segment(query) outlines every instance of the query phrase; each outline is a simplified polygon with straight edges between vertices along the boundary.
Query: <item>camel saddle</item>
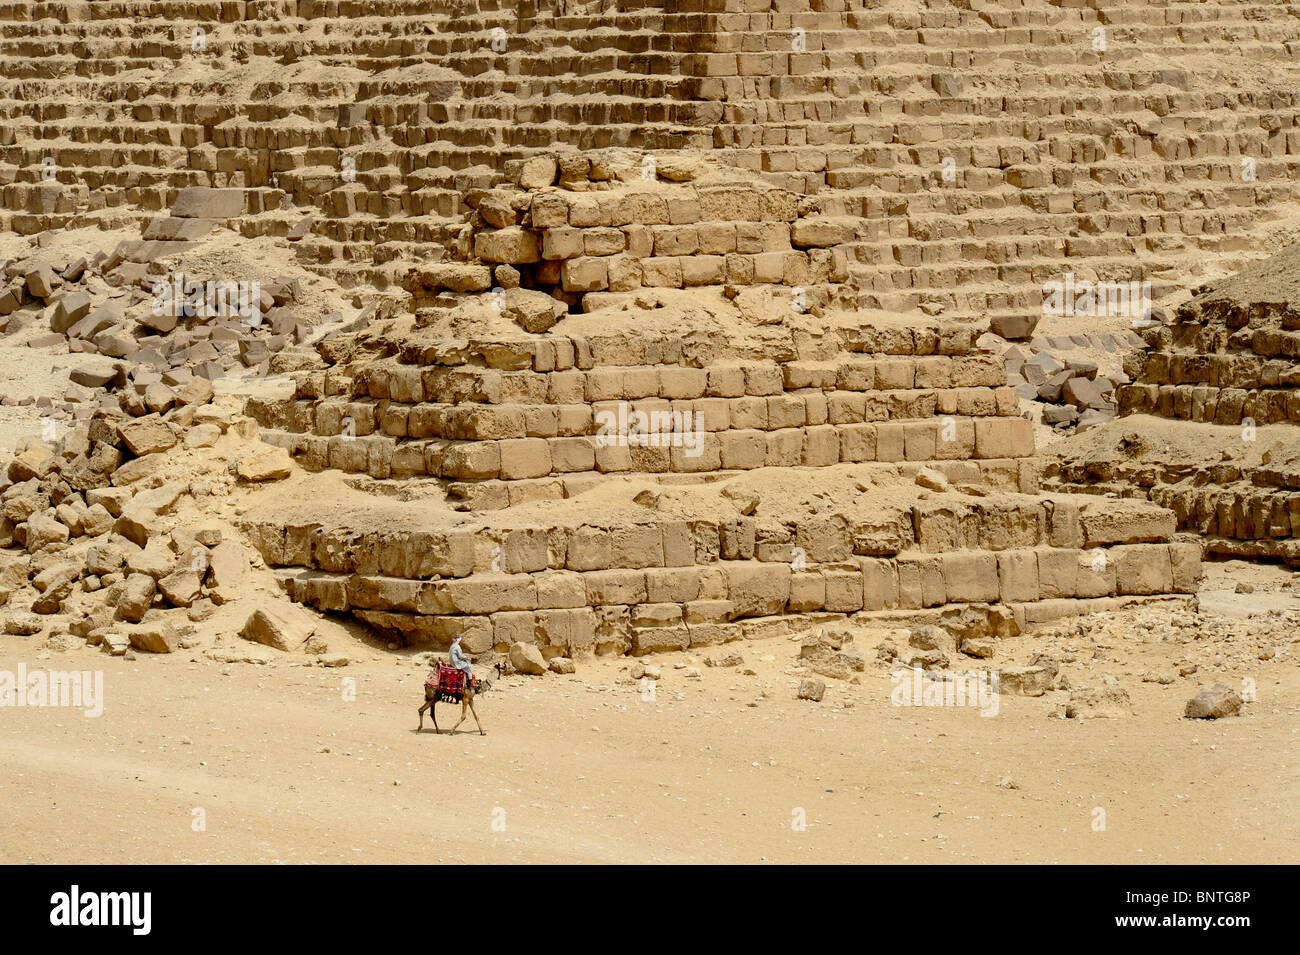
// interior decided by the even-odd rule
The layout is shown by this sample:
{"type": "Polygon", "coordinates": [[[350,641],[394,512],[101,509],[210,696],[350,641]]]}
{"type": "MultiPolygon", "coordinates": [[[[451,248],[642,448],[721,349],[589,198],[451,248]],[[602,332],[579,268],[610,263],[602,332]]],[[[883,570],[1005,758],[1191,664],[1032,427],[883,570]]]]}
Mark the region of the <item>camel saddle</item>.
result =
{"type": "Polygon", "coordinates": [[[431,671],[426,680],[426,685],[445,694],[458,695],[463,693],[466,675],[463,671],[439,661],[435,671],[431,671]]]}

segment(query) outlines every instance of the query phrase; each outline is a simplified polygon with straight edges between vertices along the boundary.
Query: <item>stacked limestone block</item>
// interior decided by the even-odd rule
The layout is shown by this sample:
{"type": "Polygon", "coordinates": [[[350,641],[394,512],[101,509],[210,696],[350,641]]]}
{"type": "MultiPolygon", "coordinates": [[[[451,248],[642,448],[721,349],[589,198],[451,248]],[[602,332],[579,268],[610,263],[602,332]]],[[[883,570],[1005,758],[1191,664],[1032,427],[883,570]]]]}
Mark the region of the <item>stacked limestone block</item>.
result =
{"type": "MultiPolygon", "coordinates": [[[[1220,292],[1199,296],[1178,309],[1175,322],[1146,332],[1147,349],[1133,356],[1136,382],[1120,389],[1120,409],[1122,414],[1153,414],[1168,418],[1223,425],[1300,423],[1300,304],[1292,300],[1238,302],[1220,292]]],[[[1300,257],[1293,253],[1284,257],[1288,264],[1300,264],[1300,257]]],[[[1275,268],[1283,263],[1269,259],[1264,265],[1275,268]]]]}
{"type": "Polygon", "coordinates": [[[868,320],[833,308],[845,283],[830,250],[798,247],[830,224],[806,198],[713,169],[659,168],[669,181],[603,175],[602,158],[542,157],[508,167],[506,183],[466,197],[476,209],[457,233],[454,258],[413,270],[406,281],[414,313],[321,349],[330,366],[297,374],[292,399],[250,399],[246,410],[308,470],[351,474],[349,501],[249,516],[246,529],[293,598],[327,611],[346,612],[407,643],[443,646],[459,633],[473,653],[531,641],[549,653],[658,651],[787,630],[830,616],[961,617],[952,625],[1008,633],[1056,615],[1195,590],[1200,547],[1174,539],[1174,515],[1150,504],[1038,497],[1032,426],[1020,413],[1002,358],[977,346],[978,326],[931,319],[868,320]],[[724,253],[700,240],[715,235],[768,237],[779,250],[724,253]],[[666,512],[649,489],[615,508],[606,498],[656,485],[688,497],[666,512]],[[769,488],[789,480],[830,506],[805,507],[769,488]],[[633,439],[632,416],[675,424],[633,439]],[[693,276],[688,288],[650,283],[667,274],[693,276]],[[825,286],[797,287],[820,262],[825,286]],[[818,293],[795,310],[795,292],[818,293]]]}
{"type": "Polygon", "coordinates": [[[1171,322],[1144,331],[1147,349],[1130,354],[1126,367],[1136,381],[1120,389],[1121,439],[1127,442],[1128,454],[1108,447],[1065,448],[1051,473],[1052,485],[1069,490],[1144,496],[1176,511],[1181,528],[1203,536],[1211,553],[1276,558],[1300,565],[1300,417],[1300,312],[1295,275],[1300,263],[1300,250],[1290,249],[1200,293],[1178,308],[1171,322]]]}
{"type": "Polygon", "coordinates": [[[534,642],[547,654],[653,652],[793,631],[821,620],[858,615],[887,620],[930,620],[971,632],[1011,633],[1058,616],[1195,591],[1200,545],[1174,538],[1174,514],[1148,503],[1039,495],[1030,422],[1018,416],[1000,359],[972,347],[972,327],[858,323],[767,341],[768,358],[667,334],[522,335],[477,341],[439,338],[420,328],[385,343],[392,356],[300,375],[294,400],[249,402],[248,408],[305,466],[354,473],[352,497],[316,509],[307,498],[249,513],[244,528],[293,598],[325,611],[349,613],[407,644],[442,647],[459,634],[473,653],[534,642]],[[698,458],[677,447],[625,447],[596,441],[596,414],[620,405],[696,412],[708,426],[698,458]],[[783,481],[829,504],[809,509],[770,489],[783,481]],[[660,506],[657,492],[633,492],[659,481],[664,498],[685,493],[672,510],[660,506]]]}
{"type": "MultiPolygon", "coordinates": [[[[703,162],[638,162],[626,153],[598,152],[588,155],[545,156],[505,164],[505,182],[491,189],[471,191],[466,200],[475,209],[451,249],[454,260],[414,270],[403,283],[420,307],[455,300],[458,294],[519,288],[545,291],[575,310],[608,303],[607,293],[629,293],[644,288],[773,285],[799,289],[804,308],[829,302],[831,288],[848,278],[848,257],[842,247],[857,235],[858,220],[821,215],[818,200],[767,184],[753,175],[703,162]]],[[[545,331],[549,324],[526,322],[528,331],[545,331]]]]}
{"type": "Polygon", "coordinates": [[[413,338],[395,357],[364,364],[352,374],[332,370],[297,374],[296,398],[286,401],[252,400],[247,410],[310,471],[331,468],[381,479],[437,478],[450,482],[449,493],[475,508],[503,507],[523,500],[572,496],[603,476],[620,474],[712,478],[760,468],[823,468],[847,462],[930,462],[954,479],[1031,492],[1036,488],[1032,426],[1019,413],[1000,358],[974,349],[972,327],[928,324],[913,327],[859,325],[801,343],[769,359],[697,352],[679,336],[653,336],[623,331],[578,338],[555,334],[510,340],[466,341],[413,338]],[[615,444],[603,436],[604,424],[635,413],[688,415],[699,431],[697,447],[615,444]]]}
{"type": "Polygon", "coordinates": [[[1228,2],[975,4],[930,0],[907,4],[766,0],[474,3],[415,0],[277,0],[216,4],[144,0],[59,4],[8,0],[0,5],[0,226],[28,234],[90,221],[115,226],[166,208],[177,189],[190,185],[247,189],[246,233],[294,238],[303,261],[348,285],[395,285],[410,263],[439,255],[469,189],[488,186],[505,161],[557,149],[711,150],[791,191],[828,195],[870,227],[850,248],[850,269],[862,282],[864,307],[898,310],[926,305],[989,315],[1034,313],[1043,279],[1069,264],[1117,279],[1188,270],[1259,255],[1267,248],[1267,222],[1292,202],[1299,141],[1294,54],[1300,14],[1292,5],[1228,2]]]}
{"type": "Polygon", "coordinates": [[[1261,432],[1258,446],[1240,446],[1235,452],[1214,442],[1189,430],[1175,443],[1156,447],[1153,457],[1129,461],[1117,454],[1066,456],[1051,476],[1050,486],[1075,493],[1110,493],[1152,500],[1176,513],[1180,530],[1200,535],[1207,552],[1227,556],[1281,560],[1300,567],[1300,435],[1283,437],[1261,432]]]}
{"type": "MultiPolygon", "coordinates": [[[[788,632],[828,619],[934,620],[1006,635],[1065,614],[1093,612],[1169,594],[1193,594],[1200,564],[1199,544],[1173,540],[1173,515],[1145,502],[958,492],[918,497],[907,475],[918,469],[902,465],[874,477],[853,502],[812,516],[774,513],[740,490],[729,495],[740,503],[727,514],[716,517],[703,494],[698,514],[606,507],[598,517],[582,499],[546,511],[435,527],[429,515],[408,506],[404,530],[385,529],[391,506],[349,507],[350,515],[303,519],[251,514],[244,528],[270,566],[279,568],[290,596],[323,610],[348,613],[410,644],[444,647],[459,634],[471,653],[505,649],[517,642],[538,644],[546,654],[657,652],[788,632]]],[[[810,485],[833,490],[856,486],[852,469],[841,468],[810,485]]]]}

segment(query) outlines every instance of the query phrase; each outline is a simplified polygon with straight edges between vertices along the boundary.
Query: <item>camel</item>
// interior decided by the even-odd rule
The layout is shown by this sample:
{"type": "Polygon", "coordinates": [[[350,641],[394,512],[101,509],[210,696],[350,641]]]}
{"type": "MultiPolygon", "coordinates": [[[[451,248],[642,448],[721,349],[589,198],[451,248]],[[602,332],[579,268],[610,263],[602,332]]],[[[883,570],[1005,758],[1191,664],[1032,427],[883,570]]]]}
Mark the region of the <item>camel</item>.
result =
{"type": "MultiPolygon", "coordinates": [[[[456,725],[449,731],[449,735],[454,735],[455,731],[465,720],[467,713],[472,713],[481,735],[486,735],[474,707],[474,698],[490,689],[493,681],[484,678],[476,688],[471,681],[467,680],[461,695],[462,715],[456,725]]],[[[422,731],[423,717],[426,710],[430,711],[436,733],[440,733],[436,720],[436,706],[440,691],[435,688],[425,685],[425,702],[419,709],[419,725],[417,731],[422,731]]]]}

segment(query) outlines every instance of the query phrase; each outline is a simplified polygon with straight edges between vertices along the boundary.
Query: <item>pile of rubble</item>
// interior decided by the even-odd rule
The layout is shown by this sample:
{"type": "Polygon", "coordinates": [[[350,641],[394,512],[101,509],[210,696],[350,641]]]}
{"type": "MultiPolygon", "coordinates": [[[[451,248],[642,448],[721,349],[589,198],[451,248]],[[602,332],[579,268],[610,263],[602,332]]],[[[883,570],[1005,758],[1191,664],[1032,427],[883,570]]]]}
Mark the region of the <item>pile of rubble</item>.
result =
{"type": "Polygon", "coordinates": [[[1121,367],[1125,355],[1134,349],[1145,347],[1145,341],[1134,332],[1047,337],[1035,337],[1027,341],[1012,342],[991,333],[981,336],[979,344],[1005,359],[1009,384],[1019,397],[1041,406],[1036,415],[1043,424],[1065,433],[1082,432],[1114,419],[1118,406],[1118,389],[1132,381],[1121,367]],[[1073,357],[1068,352],[1082,350],[1085,355],[1105,354],[1114,355],[1114,369],[1103,373],[1093,357],[1073,357]]]}
{"type": "MultiPolygon", "coordinates": [[[[233,372],[264,375],[272,370],[273,357],[310,336],[314,326],[297,307],[303,292],[299,279],[289,274],[270,281],[187,275],[168,265],[173,258],[191,250],[227,216],[242,209],[242,191],[193,187],[179,191],[172,215],[149,222],[141,240],[119,242],[113,250],[65,262],[44,249],[38,236],[31,254],[0,263],[0,334],[7,338],[24,333],[21,343],[38,348],[66,347],[70,353],[87,355],[87,362],[73,371],[72,382],[82,388],[122,389],[123,406],[136,415],[156,410],[196,379],[216,380],[233,372]]],[[[87,417],[86,393],[72,389],[52,415],[87,417]]]]}
{"type": "Polygon", "coordinates": [[[0,631],[23,636],[41,634],[55,645],[89,643],[119,654],[135,649],[166,653],[198,642],[199,625],[218,612],[231,614],[208,625],[269,646],[325,653],[318,617],[273,597],[276,583],[248,576],[260,563],[231,523],[235,489],[290,476],[294,469],[286,453],[260,442],[258,426],[243,416],[242,380],[310,366],[320,360],[306,342],[320,322],[305,309],[308,291],[317,314],[327,312],[312,278],[276,274],[274,261],[228,232],[207,236],[245,211],[244,189],[185,188],[176,193],[171,214],[147,223],[139,240],[112,240],[97,252],[93,235],[37,234],[23,254],[0,263],[0,342],[21,365],[30,356],[70,354],[34,394],[10,388],[0,404],[28,408],[7,413],[22,433],[29,411],[43,417],[39,435],[0,453],[0,631]],[[240,274],[238,282],[184,273],[191,267],[240,274]]]}
{"type": "MultiPolygon", "coordinates": [[[[46,632],[54,642],[82,639],[118,655],[134,648],[167,653],[185,645],[196,624],[224,605],[256,595],[257,588],[249,576],[251,557],[229,523],[210,515],[236,485],[287,477],[293,468],[283,451],[256,443],[257,429],[237,412],[238,398],[214,401],[210,383],[197,378],[177,392],[166,408],[138,417],[112,405],[96,408],[88,419],[65,431],[54,445],[33,439],[9,460],[0,459],[0,614],[6,634],[25,636],[46,632]]],[[[260,608],[245,628],[247,637],[276,647],[286,631],[314,631],[310,616],[287,604],[283,610],[260,608]]]]}

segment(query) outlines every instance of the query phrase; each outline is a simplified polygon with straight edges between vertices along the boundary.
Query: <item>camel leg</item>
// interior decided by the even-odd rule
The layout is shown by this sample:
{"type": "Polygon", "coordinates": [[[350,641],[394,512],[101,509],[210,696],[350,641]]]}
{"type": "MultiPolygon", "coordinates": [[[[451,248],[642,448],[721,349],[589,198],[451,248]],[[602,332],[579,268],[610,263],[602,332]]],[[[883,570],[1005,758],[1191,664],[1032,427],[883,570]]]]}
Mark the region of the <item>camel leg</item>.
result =
{"type": "Polygon", "coordinates": [[[422,722],[424,713],[431,707],[431,701],[426,701],[423,705],[419,707],[419,725],[418,730],[422,730],[422,722]]]}
{"type": "Polygon", "coordinates": [[[462,714],[460,720],[456,723],[451,732],[452,732],[453,736],[455,732],[464,721],[471,705],[468,697],[462,697],[462,714]]]}
{"type": "Polygon", "coordinates": [[[435,730],[435,734],[440,734],[440,730],[438,727],[436,720],[436,708],[437,702],[436,699],[430,702],[430,713],[435,730]]]}
{"type": "Polygon", "coordinates": [[[469,710],[473,715],[481,735],[486,735],[486,734],[477,715],[472,699],[468,701],[469,710]]]}

